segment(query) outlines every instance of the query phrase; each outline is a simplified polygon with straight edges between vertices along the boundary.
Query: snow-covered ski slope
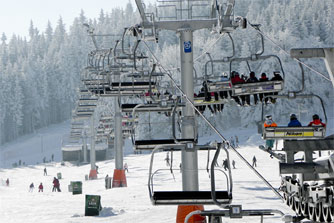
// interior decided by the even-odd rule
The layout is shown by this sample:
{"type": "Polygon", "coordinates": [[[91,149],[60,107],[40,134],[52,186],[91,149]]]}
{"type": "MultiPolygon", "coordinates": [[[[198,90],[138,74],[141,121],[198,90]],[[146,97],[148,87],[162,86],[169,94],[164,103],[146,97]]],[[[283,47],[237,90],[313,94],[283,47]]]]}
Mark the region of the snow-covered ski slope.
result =
{"type": "MultiPolygon", "coordinates": [[[[60,136],[69,130],[69,123],[64,123],[43,130],[43,141],[45,138],[43,153],[41,151],[41,133],[16,141],[1,148],[1,156],[5,153],[11,152],[10,158],[4,163],[5,158],[1,157],[0,181],[0,222],[11,223],[37,223],[41,222],[74,223],[110,222],[117,223],[138,223],[157,222],[162,223],[175,222],[177,206],[154,206],[150,203],[147,186],[150,155],[146,154],[135,155],[131,154],[125,156],[124,160],[129,166],[127,177],[128,188],[115,188],[107,190],[104,187],[104,178],[107,174],[112,177],[114,166],[114,160],[98,162],[99,170],[98,180],[85,181],[85,175],[89,173],[90,165],[76,166],[66,162],[63,167],[60,163],[60,136]],[[103,209],[98,217],[84,217],[85,201],[85,194],[101,195],[103,209]],[[72,195],[68,190],[69,181],[83,181],[83,195],[72,195]],[[52,179],[60,172],[63,177],[60,181],[62,192],[52,192],[52,179]],[[41,161],[42,157],[47,156],[47,161],[52,153],[55,154],[55,162],[44,164],[35,164],[41,161]],[[23,167],[11,168],[10,165],[13,161],[17,162],[20,158],[29,165],[23,167]],[[39,194],[37,188],[41,182],[44,186],[44,192],[39,194]],[[29,192],[29,185],[33,182],[36,188],[33,192],[29,192]],[[11,185],[7,188],[3,183],[8,177],[11,185]],[[47,168],[48,176],[43,176],[43,168],[47,168]]],[[[236,161],[236,169],[232,169],[233,179],[233,204],[242,204],[244,209],[278,209],[288,214],[292,214],[291,210],[279,199],[275,195],[236,155],[232,150],[229,156],[236,161]]],[[[278,170],[278,162],[270,158],[268,154],[258,149],[258,145],[264,142],[253,128],[244,130],[239,129],[223,133],[227,139],[237,134],[241,145],[238,151],[250,162],[255,154],[257,161],[257,169],[274,187],[278,188],[280,184],[280,178],[278,170]]],[[[156,174],[155,189],[168,190],[177,189],[181,191],[180,170],[174,170],[175,182],[169,170],[156,174]]],[[[209,179],[205,168],[207,157],[207,152],[199,152],[199,166],[205,170],[199,170],[200,180],[200,189],[209,189],[209,179]]],[[[154,169],[166,168],[165,153],[158,153],[154,162],[154,169]]],[[[224,219],[224,222],[261,222],[259,217],[238,219],[224,219]]],[[[178,169],[180,161],[180,154],[174,153],[173,166],[178,169]]],[[[265,222],[281,222],[280,217],[265,217],[265,222]]],[[[215,136],[201,138],[201,143],[218,140],[215,136]]],[[[217,174],[217,184],[224,186],[224,179],[217,174]]],[[[215,206],[204,206],[207,210],[219,208],[215,206]]],[[[218,165],[222,164],[221,157],[218,165]]],[[[209,156],[213,158],[213,153],[209,156]]]]}

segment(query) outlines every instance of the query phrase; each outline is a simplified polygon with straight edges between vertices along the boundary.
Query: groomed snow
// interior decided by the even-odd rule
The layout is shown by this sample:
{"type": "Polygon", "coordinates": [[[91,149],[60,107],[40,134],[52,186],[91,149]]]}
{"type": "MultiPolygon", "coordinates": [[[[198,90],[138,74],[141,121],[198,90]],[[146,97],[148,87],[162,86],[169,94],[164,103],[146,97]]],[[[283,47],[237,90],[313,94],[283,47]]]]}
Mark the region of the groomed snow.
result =
{"type": "MultiPolygon", "coordinates": [[[[54,145],[53,149],[47,149],[48,156],[54,152],[56,158],[54,162],[43,164],[33,164],[40,160],[44,155],[40,154],[40,150],[36,148],[40,143],[38,134],[32,137],[15,142],[1,149],[2,156],[10,147],[13,154],[18,154],[7,161],[6,168],[0,169],[0,222],[13,223],[23,222],[27,223],[46,222],[69,223],[78,223],[107,222],[120,223],[175,222],[177,206],[153,206],[150,201],[147,186],[150,155],[146,154],[136,155],[132,154],[124,156],[124,161],[130,166],[127,175],[128,188],[115,188],[107,190],[104,187],[104,178],[107,174],[112,177],[114,168],[114,160],[98,162],[99,172],[97,180],[85,181],[85,175],[89,173],[90,165],[75,166],[70,163],[60,164],[60,146],[55,146],[61,132],[68,131],[68,122],[48,128],[45,138],[50,139],[48,145],[54,145]],[[101,195],[103,209],[98,217],[84,217],[85,203],[85,194],[101,195]],[[9,161],[21,159],[21,154],[27,154],[27,150],[22,147],[35,148],[31,150],[27,167],[8,168],[9,161]],[[83,195],[72,195],[68,190],[69,181],[83,181],[83,195]],[[52,180],[59,171],[63,177],[60,181],[62,192],[52,192],[52,180]],[[44,186],[44,192],[39,194],[37,187],[42,182],[44,186]],[[28,192],[29,186],[33,182],[36,189],[32,192],[28,192]],[[10,187],[4,186],[4,182],[8,177],[10,181],[10,187]],[[43,167],[47,168],[48,176],[43,176],[43,167]],[[46,135],[55,135],[52,138],[46,135]]],[[[234,187],[233,188],[233,204],[242,204],[243,209],[278,209],[287,214],[293,214],[290,210],[231,150],[230,155],[236,162],[236,169],[232,169],[234,187]]],[[[258,149],[258,144],[263,144],[263,140],[252,129],[244,130],[223,133],[227,139],[238,133],[241,146],[238,150],[249,162],[256,156],[258,165],[257,170],[277,189],[280,185],[280,177],[278,171],[278,163],[275,159],[271,159],[268,154],[258,149]]],[[[167,170],[156,175],[156,189],[181,189],[180,174],[178,170],[174,170],[176,181],[174,181],[171,173],[167,170]]],[[[160,168],[167,168],[165,161],[166,153],[157,154],[154,164],[155,169],[160,168]]],[[[206,190],[209,186],[208,175],[205,170],[200,170],[200,188],[206,190]]],[[[237,220],[225,219],[222,222],[261,222],[259,217],[236,219],[237,220]]],[[[207,152],[199,152],[199,167],[205,169],[207,157],[207,152]]],[[[281,222],[280,217],[265,217],[265,222],[281,222]]],[[[179,154],[175,153],[173,166],[178,169],[179,163],[179,154]]],[[[214,136],[200,139],[202,144],[219,138],[214,136]]],[[[226,184],[218,174],[216,175],[218,186],[226,184]]],[[[205,210],[218,209],[218,206],[205,206],[205,210]]],[[[218,162],[221,166],[223,156],[218,162]]],[[[4,167],[4,159],[0,159],[4,167]]],[[[130,145],[126,144],[128,151],[130,145]]],[[[209,157],[213,158],[213,152],[209,157]]]]}

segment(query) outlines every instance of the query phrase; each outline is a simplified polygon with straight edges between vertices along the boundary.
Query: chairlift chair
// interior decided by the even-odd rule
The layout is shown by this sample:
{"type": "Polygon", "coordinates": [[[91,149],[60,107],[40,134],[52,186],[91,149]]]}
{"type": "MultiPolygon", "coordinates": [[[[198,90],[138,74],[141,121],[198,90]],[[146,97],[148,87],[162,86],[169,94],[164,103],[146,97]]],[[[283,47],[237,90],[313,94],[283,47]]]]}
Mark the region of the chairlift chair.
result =
{"type": "MultiPolygon", "coordinates": [[[[174,145],[178,143],[176,142],[183,143],[192,142],[192,143],[196,141],[195,139],[178,139],[174,138],[170,139],[155,139],[139,140],[135,138],[135,125],[133,125],[132,128],[133,130],[131,135],[135,150],[150,150],[154,149],[157,145],[164,145],[168,146],[169,145],[173,146],[174,145]]],[[[122,112],[126,112],[130,113],[131,111],[133,118],[136,117],[136,113],[143,112],[166,112],[175,113],[178,107],[178,104],[174,102],[174,104],[169,103],[168,102],[166,106],[162,106],[159,104],[123,104],[122,107],[122,112]]],[[[135,119],[132,119],[132,121],[135,120],[135,119]]]]}
{"type": "MultiPolygon", "coordinates": [[[[152,152],[151,157],[149,172],[148,186],[150,199],[153,205],[196,205],[217,204],[220,206],[225,206],[230,204],[232,200],[232,180],[230,167],[227,175],[223,172],[226,178],[227,187],[226,190],[221,190],[217,191],[215,188],[214,172],[211,172],[211,185],[211,190],[207,191],[160,191],[154,190],[154,184],[153,180],[155,175],[159,170],[153,172],[153,166],[154,156],[157,152],[162,151],[168,152],[175,151],[182,151],[187,146],[183,144],[174,144],[174,147],[165,147],[164,145],[156,146],[152,152]]],[[[214,165],[218,157],[221,144],[218,144],[216,148],[208,147],[198,147],[198,149],[203,150],[208,150],[215,149],[216,153],[211,166],[211,171],[213,171],[214,165]]],[[[227,149],[224,146],[224,151],[226,152],[228,161],[229,163],[229,157],[227,149]]]]}
{"type": "MultiPolygon", "coordinates": [[[[326,128],[322,126],[310,126],[294,127],[280,126],[275,127],[270,127],[264,128],[263,126],[262,135],[263,139],[282,139],[286,140],[293,139],[323,139],[326,135],[326,128]]],[[[323,101],[318,95],[310,94],[301,95],[293,94],[293,96],[289,95],[278,95],[266,96],[269,97],[285,99],[308,98],[318,98],[321,104],[326,124],[327,122],[327,118],[326,111],[324,106],[323,101]]],[[[262,104],[262,123],[264,123],[264,104],[262,104]]]]}
{"type": "MultiPolygon", "coordinates": [[[[315,126],[293,127],[287,127],[277,126],[279,127],[275,127],[263,128],[263,138],[266,139],[323,139],[326,135],[326,128],[322,126],[315,126]]],[[[266,99],[270,97],[275,98],[287,99],[289,100],[299,98],[305,99],[310,98],[315,98],[319,99],[325,120],[327,124],[327,117],[326,112],[322,98],[317,95],[313,94],[301,94],[304,90],[305,86],[304,85],[304,70],[302,64],[298,62],[299,68],[300,66],[302,76],[301,81],[302,86],[300,90],[288,92],[288,94],[284,95],[275,95],[265,96],[266,99]]],[[[264,122],[264,103],[262,103],[262,122],[264,122]]]]}

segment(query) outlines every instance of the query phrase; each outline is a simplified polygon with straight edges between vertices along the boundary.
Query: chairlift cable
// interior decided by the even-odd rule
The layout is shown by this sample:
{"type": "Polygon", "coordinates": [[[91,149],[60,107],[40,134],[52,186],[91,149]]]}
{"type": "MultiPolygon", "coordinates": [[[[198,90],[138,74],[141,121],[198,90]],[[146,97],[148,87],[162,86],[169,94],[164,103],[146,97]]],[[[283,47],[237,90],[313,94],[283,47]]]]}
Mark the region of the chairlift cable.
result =
{"type": "Polygon", "coordinates": [[[225,33],[221,33],[223,34],[220,34],[218,38],[215,40],[214,39],[211,45],[211,43],[207,44],[210,45],[206,48],[208,49],[206,50],[200,55],[196,58],[195,57],[194,62],[197,62],[199,58],[200,58],[205,55],[206,55],[206,54],[219,40],[223,37],[225,33]]]}
{"type": "MultiPolygon", "coordinates": [[[[276,46],[281,50],[287,55],[290,57],[290,53],[288,52],[282,47],[269,37],[258,28],[257,30],[248,20],[249,25],[259,33],[268,39],[272,44],[276,46]]],[[[330,78],[327,77],[322,73],[316,70],[299,59],[297,58],[291,58],[302,64],[309,69],[317,74],[321,76],[325,79],[331,82],[330,78]]]]}
{"type": "Polygon", "coordinates": [[[223,143],[227,143],[230,147],[238,156],[241,160],[245,162],[248,167],[253,170],[258,177],[263,180],[263,181],[278,197],[284,201],[283,197],[269,182],[254,168],[252,166],[235,148],[235,147],[229,144],[228,140],[226,140],[224,136],[219,132],[217,128],[215,128],[211,122],[197,109],[195,105],[184,92],[177,84],[176,80],[173,79],[173,78],[167,69],[161,64],[159,60],[152,51],[147,44],[146,41],[143,41],[145,45],[151,54],[158,64],[157,65],[161,67],[166,73],[166,74],[171,80],[175,86],[179,91],[184,99],[185,99],[189,102],[192,107],[204,120],[215,133],[222,139],[223,143]]]}

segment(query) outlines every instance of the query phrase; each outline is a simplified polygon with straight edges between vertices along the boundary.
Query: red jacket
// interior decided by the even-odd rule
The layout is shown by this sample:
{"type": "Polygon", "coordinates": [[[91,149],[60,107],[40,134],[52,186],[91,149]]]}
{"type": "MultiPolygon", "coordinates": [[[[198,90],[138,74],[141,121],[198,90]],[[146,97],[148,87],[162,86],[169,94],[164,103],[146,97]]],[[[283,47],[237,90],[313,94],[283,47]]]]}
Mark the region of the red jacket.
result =
{"type": "Polygon", "coordinates": [[[237,84],[241,84],[246,82],[242,79],[241,79],[239,75],[235,75],[231,80],[231,81],[233,85],[237,84]]]}
{"type": "Polygon", "coordinates": [[[54,179],[53,181],[53,185],[56,187],[59,186],[59,182],[58,179],[54,179]]]}
{"type": "Polygon", "coordinates": [[[38,188],[41,189],[43,189],[43,185],[41,183],[38,188]]]}
{"type": "Polygon", "coordinates": [[[321,120],[320,119],[316,119],[312,121],[307,125],[310,126],[321,126],[326,127],[326,124],[321,122],[321,120]]]}

